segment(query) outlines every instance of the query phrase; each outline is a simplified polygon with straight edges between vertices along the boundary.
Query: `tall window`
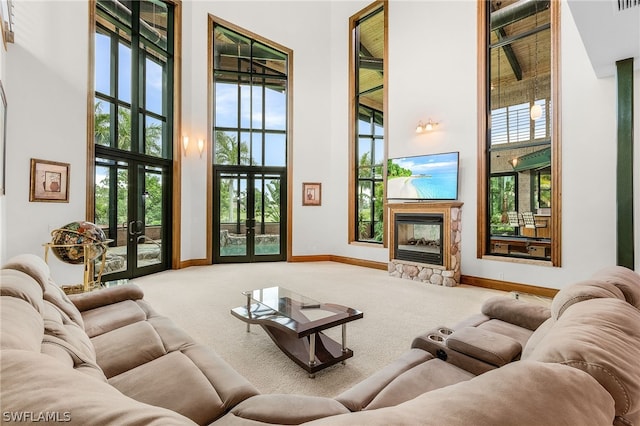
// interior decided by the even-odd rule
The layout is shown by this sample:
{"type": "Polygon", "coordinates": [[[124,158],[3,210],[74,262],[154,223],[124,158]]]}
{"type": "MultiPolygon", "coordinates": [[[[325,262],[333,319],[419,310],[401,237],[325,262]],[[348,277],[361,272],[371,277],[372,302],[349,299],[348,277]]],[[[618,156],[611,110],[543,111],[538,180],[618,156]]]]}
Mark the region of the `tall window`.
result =
{"type": "Polygon", "coordinates": [[[214,25],[214,61],[215,102],[214,143],[215,147],[214,164],[221,165],[241,165],[285,167],[287,160],[287,75],[288,68],[287,55],[275,49],[220,25],[214,25]]]}
{"type": "Polygon", "coordinates": [[[114,274],[114,278],[138,276],[164,269],[169,266],[171,187],[173,132],[174,4],[160,0],[143,0],[132,2],[97,0],[95,6],[93,139],[94,167],[93,219],[105,232],[111,242],[109,263],[106,273],[114,274]]]}
{"type": "Polygon", "coordinates": [[[172,123],[173,103],[170,89],[173,83],[173,58],[172,39],[167,39],[167,23],[172,19],[171,6],[159,0],[148,0],[131,2],[130,9],[115,1],[98,0],[96,4],[95,63],[95,142],[97,146],[127,151],[138,154],[168,159],[172,157],[172,123]]]}
{"type": "Polygon", "coordinates": [[[216,18],[210,17],[211,45],[211,66],[213,73],[213,136],[214,146],[213,169],[213,240],[215,262],[244,262],[285,260],[287,253],[288,218],[287,211],[288,188],[287,181],[289,102],[289,78],[292,55],[291,50],[216,18]]]}
{"type": "Polygon", "coordinates": [[[353,91],[351,130],[351,150],[353,161],[351,165],[350,212],[350,241],[366,242],[379,244],[384,242],[384,167],[386,148],[384,119],[385,111],[385,53],[386,43],[385,2],[376,2],[350,19],[352,43],[350,80],[353,91]]]}
{"type": "Polygon", "coordinates": [[[500,2],[479,0],[479,47],[485,54],[479,65],[481,86],[485,89],[485,97],[479,100],[480,121],[479,154],[479,191],[480,209],[478,217],[479,239],[478,254],[547,261],[556,266],[560,265],[560,189],[559,168],[560,146],[558,120],[559,111],[557,70],[559,11],[558,2],[543,0],[527,2],[506,1],[500,2]]]}

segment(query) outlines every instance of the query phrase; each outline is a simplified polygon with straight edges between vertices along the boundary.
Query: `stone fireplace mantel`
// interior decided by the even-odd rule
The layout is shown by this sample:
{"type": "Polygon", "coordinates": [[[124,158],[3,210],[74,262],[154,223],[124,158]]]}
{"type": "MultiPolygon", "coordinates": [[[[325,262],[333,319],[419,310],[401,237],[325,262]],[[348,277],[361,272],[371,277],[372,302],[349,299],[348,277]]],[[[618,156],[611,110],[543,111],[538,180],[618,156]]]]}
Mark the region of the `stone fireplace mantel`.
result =
{"type": "Polygon", "coordinates": [[[390,247],[389,273],[393,276],[440,285],[455,286],[460,283],[460,270],[461,212],[462,202],[454,201],[435,201],[433,202],[393,203],[387,204],[390,231],[389,235],[390,247]],[[395,233],[396,215],[402,216],[408,214],[428,214],[443,215],[443,225],[441,238],[442,250],[442,265],[433,265],[426,263],[420,263],[396,259],[395,246],[396,237],[395,233]]]}

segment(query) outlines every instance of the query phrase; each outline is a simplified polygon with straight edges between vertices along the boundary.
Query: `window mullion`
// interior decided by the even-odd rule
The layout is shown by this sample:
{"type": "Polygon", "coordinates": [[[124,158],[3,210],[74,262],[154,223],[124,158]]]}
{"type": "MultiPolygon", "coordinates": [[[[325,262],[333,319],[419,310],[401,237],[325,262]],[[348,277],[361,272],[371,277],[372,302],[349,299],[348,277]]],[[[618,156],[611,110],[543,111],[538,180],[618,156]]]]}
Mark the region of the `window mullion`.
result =
{"type": "Polygon", "coordinates": [[[131,151],[140,153],[144,152],[141,146],[140,135],[140,117],[141,105],[140,101],[141,85],[141,64],[142,56],[140,52],[140,2],[132,2],[131,5],[132,14],[131,19],[132,30],[131,45],[131,151]]]}

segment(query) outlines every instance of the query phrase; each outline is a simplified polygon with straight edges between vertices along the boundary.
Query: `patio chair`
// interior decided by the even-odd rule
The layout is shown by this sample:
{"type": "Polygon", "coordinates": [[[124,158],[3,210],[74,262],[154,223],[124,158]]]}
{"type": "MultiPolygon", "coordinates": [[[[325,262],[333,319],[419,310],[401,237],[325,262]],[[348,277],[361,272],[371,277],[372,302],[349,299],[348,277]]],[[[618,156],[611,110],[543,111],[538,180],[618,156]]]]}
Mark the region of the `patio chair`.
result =
{"type": "Polygon", "coordinates": [[[534,229],[534,235],[536,239],[537,237],[537,229],[540,228],[546,228],[546,223],[540,223],[536,222],[532,212],[528,211],[529,212],[523,212],[522,214],[522,218],[524,223],[524,227],[527,229],[534,229]]]}
{"type": "Polygon", "coordinates": [[[507,213],[509,226],[512,226],[514,229],[514,233],[518,233],[520,227],[523,226],[523,222],[521,219],[520,215],[515,211],[509,211],[507,213]]]}

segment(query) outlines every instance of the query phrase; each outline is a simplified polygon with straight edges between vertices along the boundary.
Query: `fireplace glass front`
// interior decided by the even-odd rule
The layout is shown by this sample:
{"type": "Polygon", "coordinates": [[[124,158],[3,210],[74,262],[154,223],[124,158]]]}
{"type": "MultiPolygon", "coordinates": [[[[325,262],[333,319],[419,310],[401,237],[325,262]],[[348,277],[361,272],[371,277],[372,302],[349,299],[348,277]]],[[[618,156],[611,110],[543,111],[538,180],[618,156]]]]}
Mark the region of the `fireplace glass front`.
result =
{"type": "Polygon", "coordinates": [[[395,219],[394,258],[400,260],[436,265],[443,265],[443,246],[442,242],[443,222],[443,216],[438,214],[396,214],[395,219]]]}

